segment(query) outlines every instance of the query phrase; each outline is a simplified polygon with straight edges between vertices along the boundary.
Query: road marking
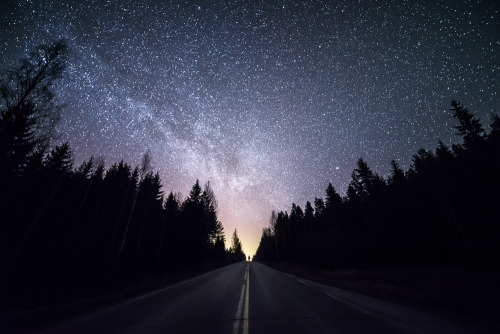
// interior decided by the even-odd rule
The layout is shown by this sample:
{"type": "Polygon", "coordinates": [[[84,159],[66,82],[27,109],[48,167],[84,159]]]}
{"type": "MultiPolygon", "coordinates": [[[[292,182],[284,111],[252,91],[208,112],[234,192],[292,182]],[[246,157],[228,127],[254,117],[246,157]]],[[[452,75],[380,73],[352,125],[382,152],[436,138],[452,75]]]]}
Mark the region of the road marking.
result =
{"type": "Polygon", "coordinates": [[[245,290],[245,285],[243,285],[240,296],[240,298],[237,310],[235,321],[233,327],[233,334],[238,334],[239,328],[240,319],[241,315],[241,309],[242,307],[245,290]]]}
{"type": "Polygon", "coordinates": [[[324,293],[328,296],[338,301],[354,308],[369,315],[377,318],[381,318],[381,316],[385,317],[389,316],[389,317],[398,321],[402,321],[399,319],[388,314],[374,310],[368,308],[360,304],[348,299],[340,297],[341,296],[335,296],[329,293],[324,293]]]}
{"type": "Polygon", "coordinates": [[[236,314],[235,322],[233,326],[233,334],[239,334],[241,320],[243,320],[243,334],[248,334],[248,324],[249,302],[249,265],[247,262],[245,275],[244,277],[244,281],[241,292],[238,306],[236,314]],[[242,313],[243,301],[245,301],[244,307],[243,318],[242,313]]]}
{"type": "Polygon", "coordinates": [[[246,286],[245,307],[243,329],[243,334],[248,334],[248,330],[249,306],[249,272],[246,273],[248,273],[247,277],[246,286]]]}
{"type": "Polygon", "coordinates": [[[174,284],[151,292],[143,295],[126,300],[120,303],[117,303],[101,310],[95,312],[89,315],[90,316],[103,312],[115,309],[150,297],[156,295],[160,294],[171,289],[176,288],[190,282],[215,273],[223,270],[227,269],[227,265],[226,267],[219,268],[200,275],[174,284]]]}
{"type": "Polygon", "coordinates": [[[299,279],[297,279],[299,282],[307,286],[311,286],[311,285],[299,279]]]}

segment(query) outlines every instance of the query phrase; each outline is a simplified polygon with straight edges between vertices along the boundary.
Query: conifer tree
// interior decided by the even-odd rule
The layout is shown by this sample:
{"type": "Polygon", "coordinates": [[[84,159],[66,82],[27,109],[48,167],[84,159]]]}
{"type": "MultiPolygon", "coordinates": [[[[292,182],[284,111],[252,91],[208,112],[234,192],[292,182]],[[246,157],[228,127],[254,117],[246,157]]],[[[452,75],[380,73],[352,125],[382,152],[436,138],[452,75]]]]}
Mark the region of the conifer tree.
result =
{"type": "Polygon", "coordinates": [[[62,174],[67,174],[71,172],[73,167],[72,156],[69,144],[70,143],[66,142],[61,145],[57,146],[49,153],[45,162],[46,167],[51,171],[55,173],[62,174]]]}
{"type": "Polygon", "coordinates": [[[244,261],[246,257],[242,249],[242,245],[237,233],[237,230],[235,229],[232,236],[231,246],[230,251],[233,258],[233,261],[244,261]]]}
{"type": "Polygon", "coordinates": [[[325,191],[326,195],[326,200],[325,207],[327,211],[331,214],[331,213],[339,208],[341,204],[342,200],[341,196],[339,195],[331,183],[329,183],[329,184],[325,191]]]}
{"type": "Polygon", "coordinates": [[[312,230],[314,215],[314,210],[312,207],[311,203],[308,201],[306,203],[304,214],[304,225],[307,231],[309,231],[311,228],[312,230]]]}
{"type": "Polygon", "coordinates": [[[453,100],[451,104],[452,106],[451,110],[454,111],[454,115],[459,121],[459,125],[454,127],[458,130],[457,134],[463,137],[464,141],[464,145],[467,149],[477,144],[485,135],[485,131],[482,127],[479,119],[475,118],[473,114],[468,111],[461,103],[453,100]]]}
{"type": "Polygon", "coordinates": [[[21,60],[19,67],[11,71],[6,71],[0,74],[0,174],[5,177],[22,171],[29,157],[39,151],[44,151],[47,147],[50,140],[54,135],[55,126],[59,118],[59,107],[54,105],[52,87],[56,80],[61,78],[65,65],[66,44],[61,40],[50,45],[41,45],[28,57],[21,60]]]}

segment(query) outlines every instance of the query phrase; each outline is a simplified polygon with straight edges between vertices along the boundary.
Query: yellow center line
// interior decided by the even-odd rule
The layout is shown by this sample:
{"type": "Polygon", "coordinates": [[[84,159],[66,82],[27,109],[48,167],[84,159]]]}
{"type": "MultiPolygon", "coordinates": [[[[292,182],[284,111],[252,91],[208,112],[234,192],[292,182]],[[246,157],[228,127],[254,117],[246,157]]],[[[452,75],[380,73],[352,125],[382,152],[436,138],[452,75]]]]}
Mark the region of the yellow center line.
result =
{"type": "Polygon", "coordinates": [[[247,262],[246,270],[244,278],[244,283],[242,287],[238,307],[237,309],[235,321],[233,325],[233,334],[239,334],[240,324],[241,320],[243,320],[243,334],[248,334],[248,323],[249,301],[249,265],[247,262]],[[243,301],[245,301],[244,308],[244,315],[242,319],[242,311],[243,301]]]}
{"type": "Polygon", "coordinates": [[[249,301],[249,273],[247,270],[248,276],[247,274],[246,287],[245,306],[244,317],[243,330],[243,334],[248,334],[248,327],[249,301]]]}
{"type": "Polygon", "coordinates": [[[234,324],[233,327],[233,334],[238,334],[239,330],[239,326],[241,314],[241,309],[243,302],[244,295],[245,289],[245,285],[243,285],[240,296],[239,304],[238,306],[234,324]]]}

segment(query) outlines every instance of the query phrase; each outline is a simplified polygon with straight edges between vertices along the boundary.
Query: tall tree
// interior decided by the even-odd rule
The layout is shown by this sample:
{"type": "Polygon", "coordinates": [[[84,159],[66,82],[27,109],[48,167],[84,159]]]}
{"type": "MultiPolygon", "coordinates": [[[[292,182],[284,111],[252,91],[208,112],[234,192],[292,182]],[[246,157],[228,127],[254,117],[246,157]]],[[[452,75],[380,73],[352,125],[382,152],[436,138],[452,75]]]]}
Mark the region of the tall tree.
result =
{"type": "Polygon", "coordinates": [[[201,194],[202,192],[201,187],[199,183],[199,180],[196,180],[195,184],[193,186],[191,191],[190,192],[189,197],[187,200],[188,203],[199,204],[201,200],[201,194]]]}
{"type": "Polygon", "coordinates": [[[310,202],[308,200],[306,203],[304,214],[304,226],[306,230],[307,231],[311,230],[313,225],[314,215],[314,210],[310,202]]]}
{"type": "Polygon", "coordinates": [[[237,233],[237,230],[235,229],[232,236],[231,246],[230,251],[234,262],[235,261],[244,261],[246,258],[245,254],[244,254],[242,249],[242,245],[237,233]]]}
{"type": "Polygon", "coordinates": [[[194,261],[201,262],[205,260],[207,256],[207,249],[210,237],[206,217],[205,205],[201,187],[197,179],[191,190],[189,197],[182,203],[180,232],[188,242],[182,245],[184,252],[185,261],[194,261]]]}
{"type": "Polygon", "coordinates": [[[19,67],[12,71],[5,71],[0,76],[0,174],[5,175],[12,172],[16,173],[23,169],[29,155],[41,150],[45,150],[54,134],[55,126],[59,117],[59,108],[54,104],[52,87],[56,80],[61,78],[65,65],[66,59],[65,55],[66,45],[62,40],[49,45],[41,45],[28,57],[21,60],[19,67]]]}
{"type": "Polygon", "coordinates": [[[327,210],[334,210],[340,206],[341,202],[341,196],[337,193],[335,189],[331,183],[329,183],[329,184],[325,191],[326,193],[326,201],[325,205],[327,210]]]}
{"type": "Polygon", "coordinates": [[[276,259],[279,260],[280,258],[280,253],[277,235],[277,217],[278,219],[276,212],[272,209],[271,215],[269,219],[269,223],[270,231],[269,235],[273,237],[276,251],[276,259]]]}
{"type": "Polygon", "coordinates": [[[315,198],[314,203],[314,207],[315,217],[316,219],[320,219],[323,214],[325,210],[325,206],[324,202],[322,198],[315,198]]]}
{"type": "Polygon", "coordinates": [[[353,189],[351,189],[351,195],[354,195],[363,201],[367,200],[371,194],[376,196],[381,187],[384,182],[379,175],[371,171],[366,162],[361,158],[357,161],[357,166],[354,170],[351,175],[351,181],[349,187],[353,189]]]}
{"type": "Polygon", "coordinates": [[[392,160],[391,163],[391,175],[390,175],[388,180],[390,184],[394,184],[398,185],[403,183],[405,181],[405,177],[404,172],[400,167],[398,163],[394,160],[392,160]]]}
{"type": "Polygon", "coordinates": [[[201,195],[201,204],[203,207],[203,214],[204,212],[203,220],[207,231],[210,244],[215,244],[215,241],[223,235],[223,231],[221,229],[222,225],[218,222],[217,217],[217,210],[218,204],[213,190],[209,181],[207,181],[204,187],[203,193],[201,195]]]}
{"type": "Polygon", "coordinates": [[[49,153],[45,162],[46,167],[51,171],[60,175],[69,173],[72,171],[73,165],[71,150],[68,142],[66,142],[61,145],[57,146],[49,153]]]}
{"type": "Polygon", "coordinates": [[[475,118],[473,114],[468,111],[461,103],[453,100],[450,104],[452,105],[451,110],[454,111],[454,115],[459,121],[459,125],[454,127],[458,130],[457,134],[463,137],[464,141],[464,146],[467,148],[476,145],[479,141],[483,139],[485,135],[485,131],[482,127],[479,119],[475,118]]]}

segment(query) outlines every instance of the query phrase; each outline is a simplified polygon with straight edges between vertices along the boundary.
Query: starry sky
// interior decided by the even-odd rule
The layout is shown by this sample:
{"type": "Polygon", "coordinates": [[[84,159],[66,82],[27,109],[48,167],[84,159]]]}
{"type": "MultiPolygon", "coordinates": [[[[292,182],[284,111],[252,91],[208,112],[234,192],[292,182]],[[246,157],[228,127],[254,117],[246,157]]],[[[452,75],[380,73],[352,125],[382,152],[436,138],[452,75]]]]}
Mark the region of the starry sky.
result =
{"type": "Polygon", "coordinates": [[[66,77],[55,86],[58,101],[65,104],[59,126],[60,141],[69,140],[77,166],[92,155],[105,157],[107,166],[122,159],[136,166],[147,149],[151,151],[154,169],[160,172],[165,192],[174,191],[187,195],[197,178],[202,183],[210,181],[219,202],[218,216],[225,228],[228,247],[232,232],[236,227],[247,256],[255,253],[263,226],[267,225],[271,210],[289,210],[292,201],[303,207],[306,201],[322,196],[330,181],[342,196],[346,190],[357,159],[363,157],[372,169],[381,175],[388,175],[392,158],[406,170],[418,148],[435,149],[439,139],[448,144],[459,142],[449,108],[452,98],[461,101],[488,126],[491,113],[499,112],[500,74],[500,3],[496,0],[391,1],[387,0],[234,1],[90,0],[57,1],[45,0],[3,0],[0,9],[0,69],[12,69],[19,58],[33,50],[36,45],[64,38],[69,47],[66,77]]]}

